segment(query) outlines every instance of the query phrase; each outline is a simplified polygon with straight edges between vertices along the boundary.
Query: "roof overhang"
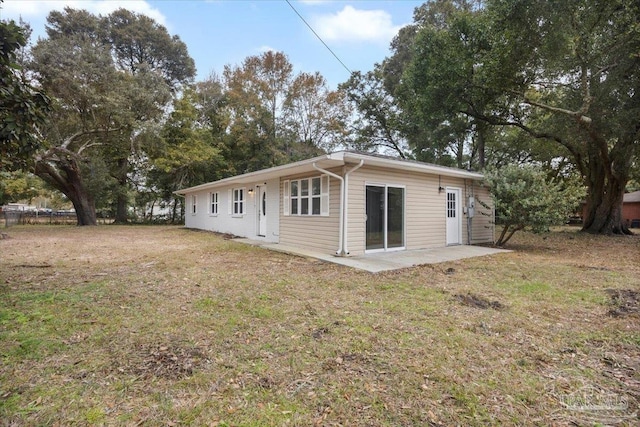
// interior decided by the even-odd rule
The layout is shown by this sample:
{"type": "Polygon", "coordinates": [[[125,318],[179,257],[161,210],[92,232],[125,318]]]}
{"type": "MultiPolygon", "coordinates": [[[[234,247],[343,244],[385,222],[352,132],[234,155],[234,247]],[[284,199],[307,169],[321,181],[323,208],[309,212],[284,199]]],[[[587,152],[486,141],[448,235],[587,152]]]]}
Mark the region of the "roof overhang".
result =
{"type": "Polygon", "coordinates": [[[624,194],[623,199],[623,203],[633,203],[640,202],[640,191],[637,191],[633,192],[624,194]]]}
{"type": "Polygon", "coordinates": [[[362,160],[365,166],[369,166],[437,175],[475,180],[480,180],[484,178],[482,174],[459,169],[446,167],[414,161],[410,161],[346,151],[342,151],[316,157],[309,159],[231,177],[179,190],[174,194],[183,195],[189,193],[213,189],[230,185],[246,185],[292,175],[302,174],[315,171],[314,164],[323,169],[329,169],[348,165],[357,164],[362,160]]]}

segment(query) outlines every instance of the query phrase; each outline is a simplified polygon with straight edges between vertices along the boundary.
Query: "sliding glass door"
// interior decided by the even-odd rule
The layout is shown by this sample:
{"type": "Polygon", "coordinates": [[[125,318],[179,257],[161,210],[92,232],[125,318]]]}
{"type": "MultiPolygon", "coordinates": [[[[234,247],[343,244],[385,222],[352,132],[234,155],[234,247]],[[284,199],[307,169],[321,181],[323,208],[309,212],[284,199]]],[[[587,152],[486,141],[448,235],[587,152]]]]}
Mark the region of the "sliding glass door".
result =
{"type": "Polygon", "coordinates": [[[400,187],[377,185],[366,185],[366,250],[385,250],[399,248],[405,247],[404,234],[404,188],[400,187]]]}

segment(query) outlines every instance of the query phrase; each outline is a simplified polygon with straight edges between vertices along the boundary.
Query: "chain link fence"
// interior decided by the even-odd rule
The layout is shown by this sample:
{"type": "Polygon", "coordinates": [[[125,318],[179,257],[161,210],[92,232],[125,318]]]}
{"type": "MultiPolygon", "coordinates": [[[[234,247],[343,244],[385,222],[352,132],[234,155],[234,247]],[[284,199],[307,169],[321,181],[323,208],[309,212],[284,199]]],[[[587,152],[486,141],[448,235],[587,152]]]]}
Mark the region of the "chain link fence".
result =
{"type": "Polygon", "coordinates": [[[44,212],[16,210],[12,209],[3,209],[0,218],[2,218],[4,222],[4,227],[7,228],[16,225],[39,224],[77,224],[77,217],[74,211],[48,211],[44,212]]]}

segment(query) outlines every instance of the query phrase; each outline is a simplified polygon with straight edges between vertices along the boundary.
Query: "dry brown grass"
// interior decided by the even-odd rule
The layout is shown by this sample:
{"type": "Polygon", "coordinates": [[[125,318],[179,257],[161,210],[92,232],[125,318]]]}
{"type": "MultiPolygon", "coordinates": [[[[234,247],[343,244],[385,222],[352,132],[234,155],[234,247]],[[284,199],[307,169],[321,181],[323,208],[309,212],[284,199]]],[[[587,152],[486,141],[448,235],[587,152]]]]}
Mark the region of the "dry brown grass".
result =
{"type": "Polygon", "coordinates": [[[213,234],[174,227],[100,227],[24,226],[3,231],[10,236],[0,242],[0,425],[336,425],[363,426],[430,425],[637,425],[640,394],[640,317],[637,308],[640,285],[640,237],[600,237],[565,231],[539,236],[515,235],[511,253],[375,274],[242,245],[213,234]]]}

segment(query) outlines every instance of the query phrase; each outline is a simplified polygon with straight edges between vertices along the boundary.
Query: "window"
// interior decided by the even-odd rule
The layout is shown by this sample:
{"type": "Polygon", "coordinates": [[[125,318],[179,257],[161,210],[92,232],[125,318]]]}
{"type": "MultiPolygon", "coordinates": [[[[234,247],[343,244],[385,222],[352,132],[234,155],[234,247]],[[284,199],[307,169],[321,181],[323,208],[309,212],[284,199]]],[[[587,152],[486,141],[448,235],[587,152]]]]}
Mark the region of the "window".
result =
{"type": "Polygon", "coordinates": [[[233,189],[233,196],[232,215],[245,215],[245,202],[244,195],[245,191],[243,187],[238,189],[233,189]]]}
{"type": "Polygon", "coordinates": [[[299,211],[298,212],[299,200],[299,192],[298,194],[299,181],[291,181],[291,209],[290,211],[291,215],[298,215],[299,211]]]}
{"type": "Polygon", "coordinates": [[[196,214],[197,212],[197,195],[193,194],[191,198],[191,206],[192,214],[196,214]]]}
{"type": "Polygon", "coordinates": [[[455,218],[456,216],[456,194],[452,192],[447,192],[446,196],[447,198],[447,218],[455,218]]]}
{"type": "Polygon", "coordinates": [[[210,195],[210,199],[211,203],[210,208],[210,214],[213,215],[217,215],[218,213],[218,199],[219,197],[217,192],[212,192],[210,195]]]}
{"type": "Polygon", "coordinates": [[[325,175],[322,176],[288,181],[284,181],[285,215],[310,215],[325,216],[329,214],[329,177],[325,175]]]}

